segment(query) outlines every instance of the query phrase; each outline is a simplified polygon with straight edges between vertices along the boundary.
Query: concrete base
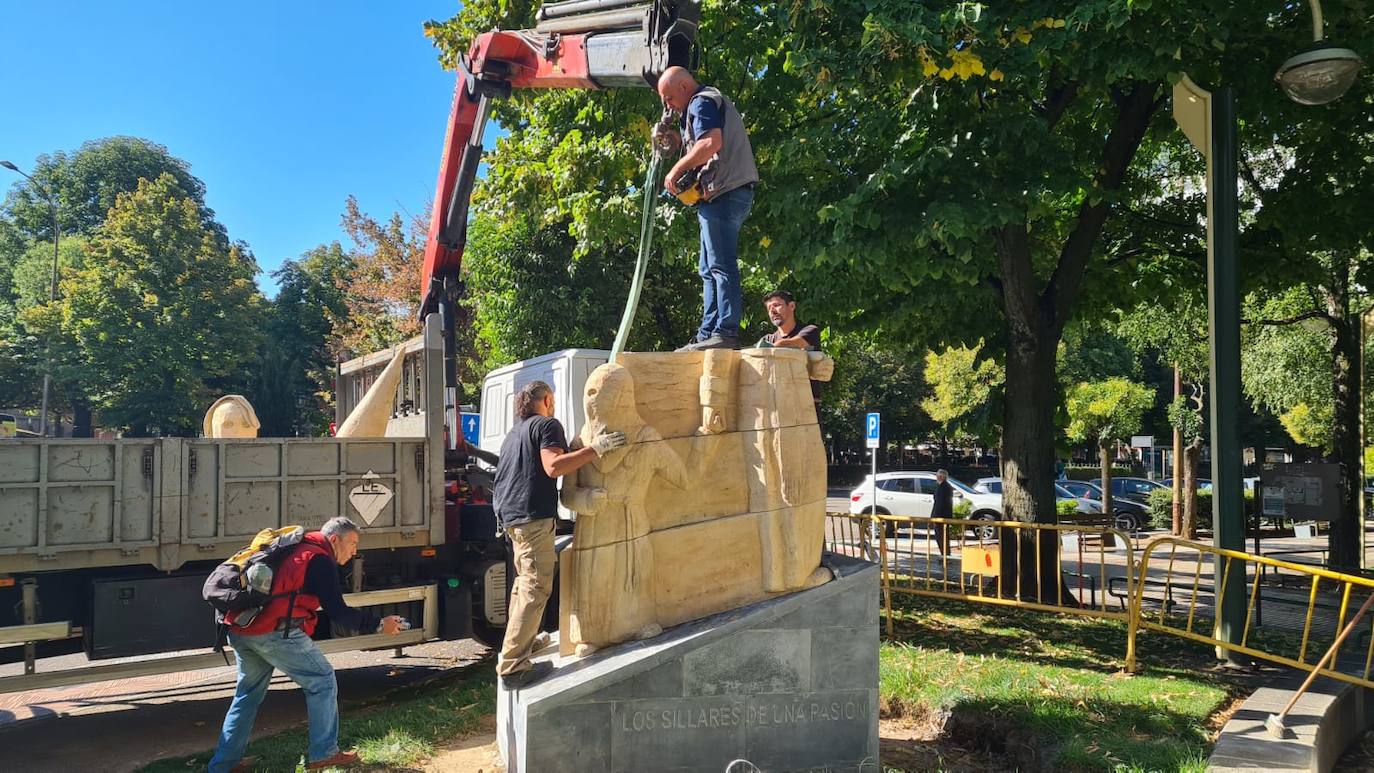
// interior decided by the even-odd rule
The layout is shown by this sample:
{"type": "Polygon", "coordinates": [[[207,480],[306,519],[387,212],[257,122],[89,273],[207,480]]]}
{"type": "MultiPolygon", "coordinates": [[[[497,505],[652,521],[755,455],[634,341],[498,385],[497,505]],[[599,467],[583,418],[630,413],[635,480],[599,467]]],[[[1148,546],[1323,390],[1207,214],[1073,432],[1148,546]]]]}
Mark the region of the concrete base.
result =
{"type": "Polygon", "coordinates": [[[865,561],[826,554],[822,563],[834,571],[837,579],[816,588],[766,601],[673,628],[651,640],[617,645],[582,659],[560,659],[555,645],[536,658],[552,660],[557,670],[544,680],[518,692],[498,689],[498,744],[509,772],[604,771],[780,771],[785,770],[878,771],[878,567],[865,561]]]}
{"type": "Polygon", "coordinates": [[[1209,760],[1208,771],[1310,771],[1322,773],[1333,770],[1337,761],[1349,745],[1374,720],[1374,693],[1361,687],[1337,680],[1321,678],[1301,697],[1284,722],[1289,731],[1284,739],[1274,738],[1263,725],[1268,717],[1282,710],[1306,675],[1298,673],[1286,676],[1275,685],[1257,689],[1223,728],[1209,760]]]}

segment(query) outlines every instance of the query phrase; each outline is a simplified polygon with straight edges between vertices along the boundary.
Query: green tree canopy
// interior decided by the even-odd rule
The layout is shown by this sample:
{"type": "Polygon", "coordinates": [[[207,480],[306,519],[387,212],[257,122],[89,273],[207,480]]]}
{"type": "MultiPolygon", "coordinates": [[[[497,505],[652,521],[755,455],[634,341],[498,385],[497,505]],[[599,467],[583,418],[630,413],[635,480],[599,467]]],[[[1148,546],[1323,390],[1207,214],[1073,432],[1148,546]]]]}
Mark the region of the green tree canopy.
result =
{"type": "Polygon", "coordinates": [[[198,201],[182,190],[173,174],[163,174],[153,181],[141,180],[134,192],[119,195],[104,224],[91,239],[84,267],[65,271],[59,301],[34,307],[25,313],[32,328],[61,331],[55,356],[63,379],[81,384],[108,426],[125,427],[133,434],[188,434],[198,430],[203,413],[216,394],[216,383],[236,376],[257,347],[263,303],[254,283],[256,263],[241,245],[231,244],[219,230],[207,227],[198,201]]]}
{"type": "Polygon", "coordinates": [[[286,260],[273,274],[280,290],[268,306],[265,333],[255,369],[252,402],[262,424],[261,436],[322,435],[333,418],[332,401],[336,339],[336,330],[347,323],[346,283],[355,263],[338,242],[315,247],[294,260],[286,260]]]}
{"type": "Polygon", "coordinates": [[[1070,419],[1066,433],[1073,442],[1095,441],[1101,446],[1126,439],[1139,428],[1145,412],[1151,408],[1155,397],[1154,390],[1119,377],[1096,382],[1084,382],[1074,385],[1068,392],[1066,405],[1070,419]]]}
{"type": "MultiPolygon", "coordinates": [[[[202,224],[223,232],[204,203],[205,188],[203,183],[191,173],[189,164],[171,155],[164,146],[137,137],[117,136],[87,142],[74,152],[58,151],[50,155],[39,156],[29,173],[41,186],[54,194],[58,202],[58,221],[63,236],[92,233],[101,225],[120,194],[136,191],[140,180],[155,180],[164,173],[170,175],[185,196],[196,204],[202,224]]],[[[37,241],[50,241],[52,237],[50,207],[42,192],[25,181],[12,189],[4,204],[5,213],[23,234],[37,241]]]]}
{"type": "Polygon", "coordinates": [[[924,376],[932,395],[920,401],[921,407],[932,420],[942,427],[945,437],[969,437],[987,444],[997,444],[1001,415],[1000,392],[1005,376],[1000,364],[989,359],[980,359],[981,341],[974,347],[947,347],[943,352],[927,352],[924,359],[924,376]]]}

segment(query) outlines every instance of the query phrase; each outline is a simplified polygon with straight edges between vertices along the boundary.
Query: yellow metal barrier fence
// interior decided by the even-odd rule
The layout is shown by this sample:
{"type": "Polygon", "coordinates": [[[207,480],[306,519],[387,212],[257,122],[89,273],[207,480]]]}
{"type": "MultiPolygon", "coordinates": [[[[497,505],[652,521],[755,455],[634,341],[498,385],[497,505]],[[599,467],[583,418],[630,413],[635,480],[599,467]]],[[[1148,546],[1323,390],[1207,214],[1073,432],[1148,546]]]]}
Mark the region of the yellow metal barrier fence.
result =
{"type": "Polygon", "coordinates": [[[892,593],[903,593],[1126,621],[1128,627],[1126,671],[1137,671],[1140,631],[1164,633],[1374,689],[1374,616],[1338,645],[1328,665],[1322,658],[1361,606],[1374,594],[1374,579],[1264,555],[1228,550],[1171,536],[1156,537],[1144,545],[1137,561],[1128,535],[1117,529],[1091,524],[1051,524],[830,513],[825,546],[833,552],[872,560],[880,565],[888,637],[893,635],[892,593]],[[1247,602],[1244,625],[1237,644],[1222,642],[1216,630],[1216,601],[1233,582],[1242,585],[1247,602]],[[1220,589],[1214,587],[1217,565],[1221,568],[1220,589]],[[1257,631],[1263,618],[1270,620],[1263,632],[1257,631]]]}
{"type": "Polygon", "coordinates": [[[880,564],[888,636],[893,634],[892,593],[903,593],[1122,620],[1128,619],[1133,586],[1131,540],[1125,532],[1096,524],[1034,524],[1006,521],[830,514],[827,530],[827,546],[831,551],[872,560],[880,564]]]}
{"type": "Polygon", "coordinates": [[[1151,540],[1142,551],[1130,614],[1126,661],[1127,671],[1137,670],[1137,641],[1140,630],[1157,631],[1306,671],[1374,689],[1370,676],[1374,658],[1374,622],[1362,628],[1363,635],[1344,640],[1330,663],[1336,665],[1347,643],[1367,637],[1358,666],[1342,671],[1335,667],[1319,667],[1322,657],[1348,621],[1350,614],[1374,593],[1374,580],[1274,558],[1235,551],[1165,535],[1151,540]],[[1246,615],[1238,644],[1221,641],[1216,630],[1216,601],[1233,582],[1245,587],[1246,615]],[[1255,632],[1266,609],[1271,617],[1286,617],[1290,625],[1271,625],[1267,627],[1301,632],[1297,638],[1255,632]],[[1262,577],[1276,577],[1281,570],[1303,578],[1301,593],[1294,594],[1262,577]],[[1216,588],[1214,578],[1220,564],[1220,589],[1216,588]]]}

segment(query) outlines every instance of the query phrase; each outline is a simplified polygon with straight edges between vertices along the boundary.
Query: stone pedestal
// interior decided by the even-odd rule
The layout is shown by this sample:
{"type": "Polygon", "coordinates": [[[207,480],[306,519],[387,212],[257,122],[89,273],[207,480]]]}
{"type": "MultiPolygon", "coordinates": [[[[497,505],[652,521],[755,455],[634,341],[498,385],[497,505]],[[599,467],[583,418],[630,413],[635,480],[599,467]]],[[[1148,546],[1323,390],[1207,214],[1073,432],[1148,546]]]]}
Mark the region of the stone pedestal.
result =
{"type": "Polygon", "coordinates": [[[730,771],[781,770],[878,771],[878,713],[879,571],[874,564],[827,553],[822,563],[837,575],[832,582],[684,624],[650,640],[615,645],[582,659],[560,657],[553,646],[536,658],[554,661],[554,674],[522,691],[498,691],[498,742],[509,771],[539,773],[562,771],[695,771],[718,773],[740,760],[730,771]]]}

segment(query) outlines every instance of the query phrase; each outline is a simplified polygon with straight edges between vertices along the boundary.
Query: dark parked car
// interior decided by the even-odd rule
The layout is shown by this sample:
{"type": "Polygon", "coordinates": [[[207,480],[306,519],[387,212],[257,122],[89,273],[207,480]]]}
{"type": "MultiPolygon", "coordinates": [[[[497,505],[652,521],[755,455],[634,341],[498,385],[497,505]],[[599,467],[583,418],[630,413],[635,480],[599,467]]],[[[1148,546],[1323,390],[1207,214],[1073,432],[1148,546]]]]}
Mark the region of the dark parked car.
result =
{"type": "MultiPolygon", "coordinates": [[[[1148,507],[1143,502],[1129,496],[1119,495],[1113,493],[1112,504],[1116,525],[1124,530],[1133,531],[1143,527],[1149,520],[1148,507]]],[[[1095,482],[1073,481],[1059,481],[1058,485],[1078,497],[1102,503],[1103,493],[1099,484],[1095,482]]]]}
{"type": "MultiPolygon", "coordinates": [[[[1212,487],[1211,479],[1199,478],[1197,480],[1197,488],[1199,492],[1210,491],[1212,487]]],[[[1164,478],[1159,481],[1164,487],[1172,488],[1173,482],[1173,478],[1164,478]]]]}
{"type": "MultiPolygon", "coordinates": [[[[1145,501],[1153,490],[1168,488],[1157,481],[1135,477],[1115,477],[1111,479],[1111,484],[1113,497],[1124,496],[1140,501],[1145,501]]],[[[1101,478],[1089,481],[1100,489],[1102,485],[1101,478]]]]}

